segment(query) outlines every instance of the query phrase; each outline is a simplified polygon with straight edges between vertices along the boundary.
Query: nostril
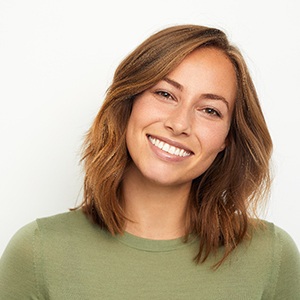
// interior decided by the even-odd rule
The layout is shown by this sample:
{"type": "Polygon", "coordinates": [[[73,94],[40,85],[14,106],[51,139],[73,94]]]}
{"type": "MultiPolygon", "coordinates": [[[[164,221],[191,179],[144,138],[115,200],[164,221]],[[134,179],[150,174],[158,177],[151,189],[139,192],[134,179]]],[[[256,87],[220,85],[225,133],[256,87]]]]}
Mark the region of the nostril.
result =
{"type": "Polygon", "coordinates": [[[190,127],[189,121],[185,120],[184,121],[176,119],[167,119],[165,123],[165,127],[169,130],[173,132],[174,134],[178,135],[182,134],[189,135],[191,130],[191,125],[190,127]]]}

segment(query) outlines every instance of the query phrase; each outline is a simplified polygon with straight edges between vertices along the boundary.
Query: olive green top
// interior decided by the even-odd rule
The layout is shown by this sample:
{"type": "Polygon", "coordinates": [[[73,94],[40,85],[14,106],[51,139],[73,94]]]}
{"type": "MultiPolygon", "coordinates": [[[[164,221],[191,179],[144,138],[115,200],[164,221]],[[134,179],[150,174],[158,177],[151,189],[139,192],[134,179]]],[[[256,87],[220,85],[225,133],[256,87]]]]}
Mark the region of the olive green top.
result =
{"type": "Polygon", "coordinates": [[[270,299],[293,300],[300,299],[300,265],[299,252],[294,242],[286,232],[270,223],[266,223],[266,229],[257,231],[250,242],[239,245],[229,258],[216,270],[211,269],[217,258],[211,256],[205,263],[198,265],[192,260],[198,251],[198,239],[192,239],[184,244],[181,239],[167,240],[152,240],[140,238],[127,233],[123,235],[113,236],[90,222],[80,210],[37,220],[20,229],[11,240],[0,260],[0,299],[56,299],[71,300],[81,299],[214,299],[239,299],[270,299]]]}

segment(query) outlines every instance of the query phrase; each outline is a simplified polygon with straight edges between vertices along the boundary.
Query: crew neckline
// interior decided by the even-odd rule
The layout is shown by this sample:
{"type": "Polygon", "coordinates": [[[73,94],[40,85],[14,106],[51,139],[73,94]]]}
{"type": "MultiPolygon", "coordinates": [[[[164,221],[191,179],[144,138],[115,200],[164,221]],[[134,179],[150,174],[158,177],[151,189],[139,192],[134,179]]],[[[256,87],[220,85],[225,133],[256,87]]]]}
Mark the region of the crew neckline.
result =
{"type": "Polygon", "coordinates": [[[132,248],[144,251],[155,252],[162,252],[171,251],[186,247],[194,243],[197,239],[192,235],[190,235],[188,241],[184,243],[184,237],[174,238],[176,239],[161,240],[157,240],[145,238],[140,237],[127,232],[122,233],[124,234],[119,234],[114,237],[121,243],[131,248],[132,248]]]}

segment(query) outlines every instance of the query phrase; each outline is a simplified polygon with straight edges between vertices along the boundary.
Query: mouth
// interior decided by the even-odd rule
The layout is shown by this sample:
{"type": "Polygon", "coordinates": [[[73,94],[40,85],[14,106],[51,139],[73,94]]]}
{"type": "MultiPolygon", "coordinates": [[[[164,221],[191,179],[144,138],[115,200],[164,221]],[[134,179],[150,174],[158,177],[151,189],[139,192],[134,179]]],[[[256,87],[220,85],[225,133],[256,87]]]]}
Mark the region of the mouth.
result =
{"type": "Polygon", "coordinates": [[[151,143],[151,144],[165,152],[179,157],[187,157],[192,155],[193,153],[193,152],[182,148],[171,145],[157,138],[155,138],[150,135],[148,135],[148,138],[151,143]]]}

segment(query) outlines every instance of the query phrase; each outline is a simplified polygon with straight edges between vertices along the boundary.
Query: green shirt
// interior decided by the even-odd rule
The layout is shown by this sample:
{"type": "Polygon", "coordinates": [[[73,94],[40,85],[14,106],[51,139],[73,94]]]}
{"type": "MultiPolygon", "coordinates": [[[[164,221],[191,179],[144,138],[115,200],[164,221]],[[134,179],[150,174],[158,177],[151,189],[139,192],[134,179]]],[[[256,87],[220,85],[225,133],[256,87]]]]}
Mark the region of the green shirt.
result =
{"type": "Polygon", "coordinates": [[[266,221],[267,229],[256,232],[250,242],[241,244],[223,264],[216,270],[211,269],[217,258],[211,256],[205,263],[198,265],[192,260],[198,250],[198,242],[195,238],[184,244],[180,239],[160,241],[140,238],[127,233],[115,237],[90,222],[80,210],[38,220],[20,229],[10,241],[0,261],[0,299],[65,299],[180,299],[240,299],[282,299],[300,299],[300,267],[299,252],[294,242],[286,232],[266,221]]]}

